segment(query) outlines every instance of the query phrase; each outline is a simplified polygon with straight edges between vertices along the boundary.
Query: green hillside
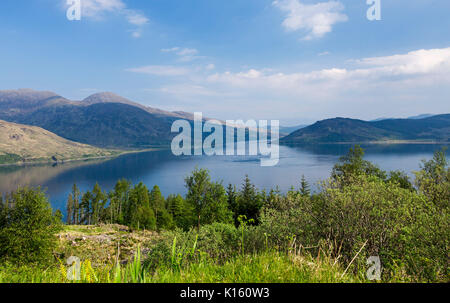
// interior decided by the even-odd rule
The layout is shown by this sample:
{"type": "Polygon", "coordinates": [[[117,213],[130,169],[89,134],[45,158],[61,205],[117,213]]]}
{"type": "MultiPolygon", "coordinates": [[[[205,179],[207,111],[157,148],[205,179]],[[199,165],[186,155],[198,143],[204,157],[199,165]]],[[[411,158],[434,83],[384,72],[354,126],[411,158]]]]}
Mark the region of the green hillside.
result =
{"type": "Polygon", "coordinates": [[[281,143],[345,143],[366,142],[389,141],[413,141],[436,142],[450,142],[450,114],[444,114],[422,119],[392,119],[370,122],[360,120],[344,118],[337,118],[320,121],[308,127],[298,130],[281,139],[281,143]]]}

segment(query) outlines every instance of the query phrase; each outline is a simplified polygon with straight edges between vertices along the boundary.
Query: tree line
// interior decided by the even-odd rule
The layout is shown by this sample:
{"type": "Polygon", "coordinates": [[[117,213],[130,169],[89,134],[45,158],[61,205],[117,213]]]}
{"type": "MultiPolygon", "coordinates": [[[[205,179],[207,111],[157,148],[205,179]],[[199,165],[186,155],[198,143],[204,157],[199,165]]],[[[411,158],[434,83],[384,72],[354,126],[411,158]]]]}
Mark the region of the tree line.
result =
{"type": "MultiPolygon", "coordinates": [[[[125,179],[119,180],[111,191],[107,192],[103,191],[98,183],[94,185],[92,191],[81,192],[75,183],[68,197],[66,208],[66,224],[74,225],[120,224],[129,226],[134,229],[167,230],[178,228],[188,230],[192,227],[198,227],[216,222],[239,224],[239,216],[245,216],[247,220],[257,224],[260,210],[279,190],[272,190],[268,193],[257,190],[247,175],[240,189],[231,184],[226,188],[219,182],[212,182],[208,169],[196,169],[185,180],[185,185],[188,193],[184,196],[171,194],[166,198],[162,195],[159,186],[154,186],[151,190],[142,183],[135,185],[125,179]]],[[[300,185],[299,194],[304,195],[310,195],[310,186],[303,175],[300,185]]]]}
{"type": "MultiPolygon", "coordinates": [[[[104,192],[97,182],[92,190],[82,194],[75,183],[68,198],[66,223],[77,225],[114,224],[126,225],[134,229],[167,230],[178,228],[186,230],[215,222],[240,224],[239,217],[245,217],[247,221],[254,225],[258,224],[261,210],[264,206],[274,204],[280,194],[278,187],[267,192],[263,190],[258,190],[247,175],[240,189],[230,183],[225,189],[221,182],[212,181],[208,170],[196,168],[185,180],[187,191],[186,197],[172,194],[166,198],[162,195],[159,187],[155,186],[150,190],[142,183],[135,185],[124,179],[118,181],[112,191],[104,192]]],[[[332,170],[331,180],[338,180],[341,187],[351,184],[355,176],[362,175],[374,176],[388,184],[396,184],[401,188],[413,191],[420,189],[427,191],[429,187],[433,187],[433,182],[426,180],[433,180],[437,178],[435,171],[439,168],[445,172],[447,165],[444,151],[437,152],[433,160],[424,163],[424,169],[418,173],[415,185],[404,172],[398,171],[387,172],[368,161],[364,160],[364,150],[359,146],[354,146],[346,155],[342,157],[332,170]]],[[[312,196],[309,184],[302,175],[298,190],[291,188],[288,194],[306,197],[312,196]]]]}

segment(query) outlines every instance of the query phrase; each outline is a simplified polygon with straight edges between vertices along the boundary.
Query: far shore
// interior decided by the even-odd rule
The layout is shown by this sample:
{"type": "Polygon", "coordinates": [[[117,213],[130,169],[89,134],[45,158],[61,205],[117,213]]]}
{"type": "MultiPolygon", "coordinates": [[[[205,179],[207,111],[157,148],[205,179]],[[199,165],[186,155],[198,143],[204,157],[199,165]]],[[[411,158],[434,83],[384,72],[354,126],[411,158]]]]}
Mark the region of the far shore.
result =
{"type": "Polygon", "coordinates": [[[138,153],[155,151],[167,149],[168,148],[163,146],[161,147],[147,148],[143,149],[131,150],[110,150],[111,152],[115,152],[116,154],[102,156],[78,158],[60,160],[56,161],[51,160],[51,159],[39,161],[29,161],[10,163],[6,163],[0,164],[0,167],[17,166],[36,165],[40,165],[51,164],[49,165],[57,164],[61,164],[75,162],[89,161],[96,160],[109,159],[113,159],[123,155],[130,154],[138,153]]]}
{"type": "Polygon", "coordinates": [[[450,142],[428,141],[423,141],[403,140],[388,140],[384,141],[378,141],[356,142],[308,142],[310,143],[304,142],[280,142],[280,145],[314,145],[312,144],[319,145],[354,145],[371,144],[375,145],[376,144],[381,145],[385,144],[388,145],[393,144],[391,145],[398,144],[416,144],[443,145],[450,145],[450,142]]]}

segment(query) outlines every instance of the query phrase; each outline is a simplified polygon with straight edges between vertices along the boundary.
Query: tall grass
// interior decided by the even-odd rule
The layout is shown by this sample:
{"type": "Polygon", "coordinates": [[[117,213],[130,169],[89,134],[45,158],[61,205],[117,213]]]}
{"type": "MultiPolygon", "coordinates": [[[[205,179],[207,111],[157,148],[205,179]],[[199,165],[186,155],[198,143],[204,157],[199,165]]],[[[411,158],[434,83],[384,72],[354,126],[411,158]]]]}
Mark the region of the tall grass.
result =
{"type": "MultiPolygon", "coordinates": [[[[26,267],[16,268],[6,265],[0,268],[0,283],[303,283],[326,282],[330,283],[349,282],[363,282],[352,274],[346,274],[336,261],[324,255],[315,258],[311,256],[292,253],[288,254],[275,251],[271,251],[250,255],[239,255],[221,264],[210,258],[202,258],[195,262],[190,262],[184,265],[178,261],[181,257],[174,248],[173,256],[174,260],[173,266],[163,266],[153,271],[142,266],[141,253],[139,248],[132,261],[125,265],[117,264],[113,266],[105,265],[93,268],[89,260],[82,261],[80,269],[80,281],[72,281],[67,278],[67,271],[58,266],[42,269],[35,267],[26,267]]],[[[195,247],[189,253],[194,253],[195,247]]]]}

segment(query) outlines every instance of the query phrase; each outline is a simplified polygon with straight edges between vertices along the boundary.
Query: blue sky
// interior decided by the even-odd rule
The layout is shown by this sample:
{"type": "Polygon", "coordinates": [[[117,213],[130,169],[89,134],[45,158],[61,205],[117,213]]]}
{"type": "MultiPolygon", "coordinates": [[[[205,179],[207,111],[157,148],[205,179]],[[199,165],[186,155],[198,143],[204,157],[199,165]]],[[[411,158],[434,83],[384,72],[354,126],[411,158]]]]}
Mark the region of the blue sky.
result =
{"type": "Polygon", "coordinates": [[[368,21],[366,0],[277,0],[82,0],[83,9],[80,21],[69,21],[66,16],[66,0],[1,0],[0,5],[0,89],[30,88],[53,91],[73,100],[80,100],[95,92],[110,91],[146,105],[170,110],[201,111],[207,116],[223,119],[278,119],[286,126],[339,116],[367,119],[382,117],[405,117],[422,113],[450,113],[450,0],[381,0],[381,21],[368,21]]]}

